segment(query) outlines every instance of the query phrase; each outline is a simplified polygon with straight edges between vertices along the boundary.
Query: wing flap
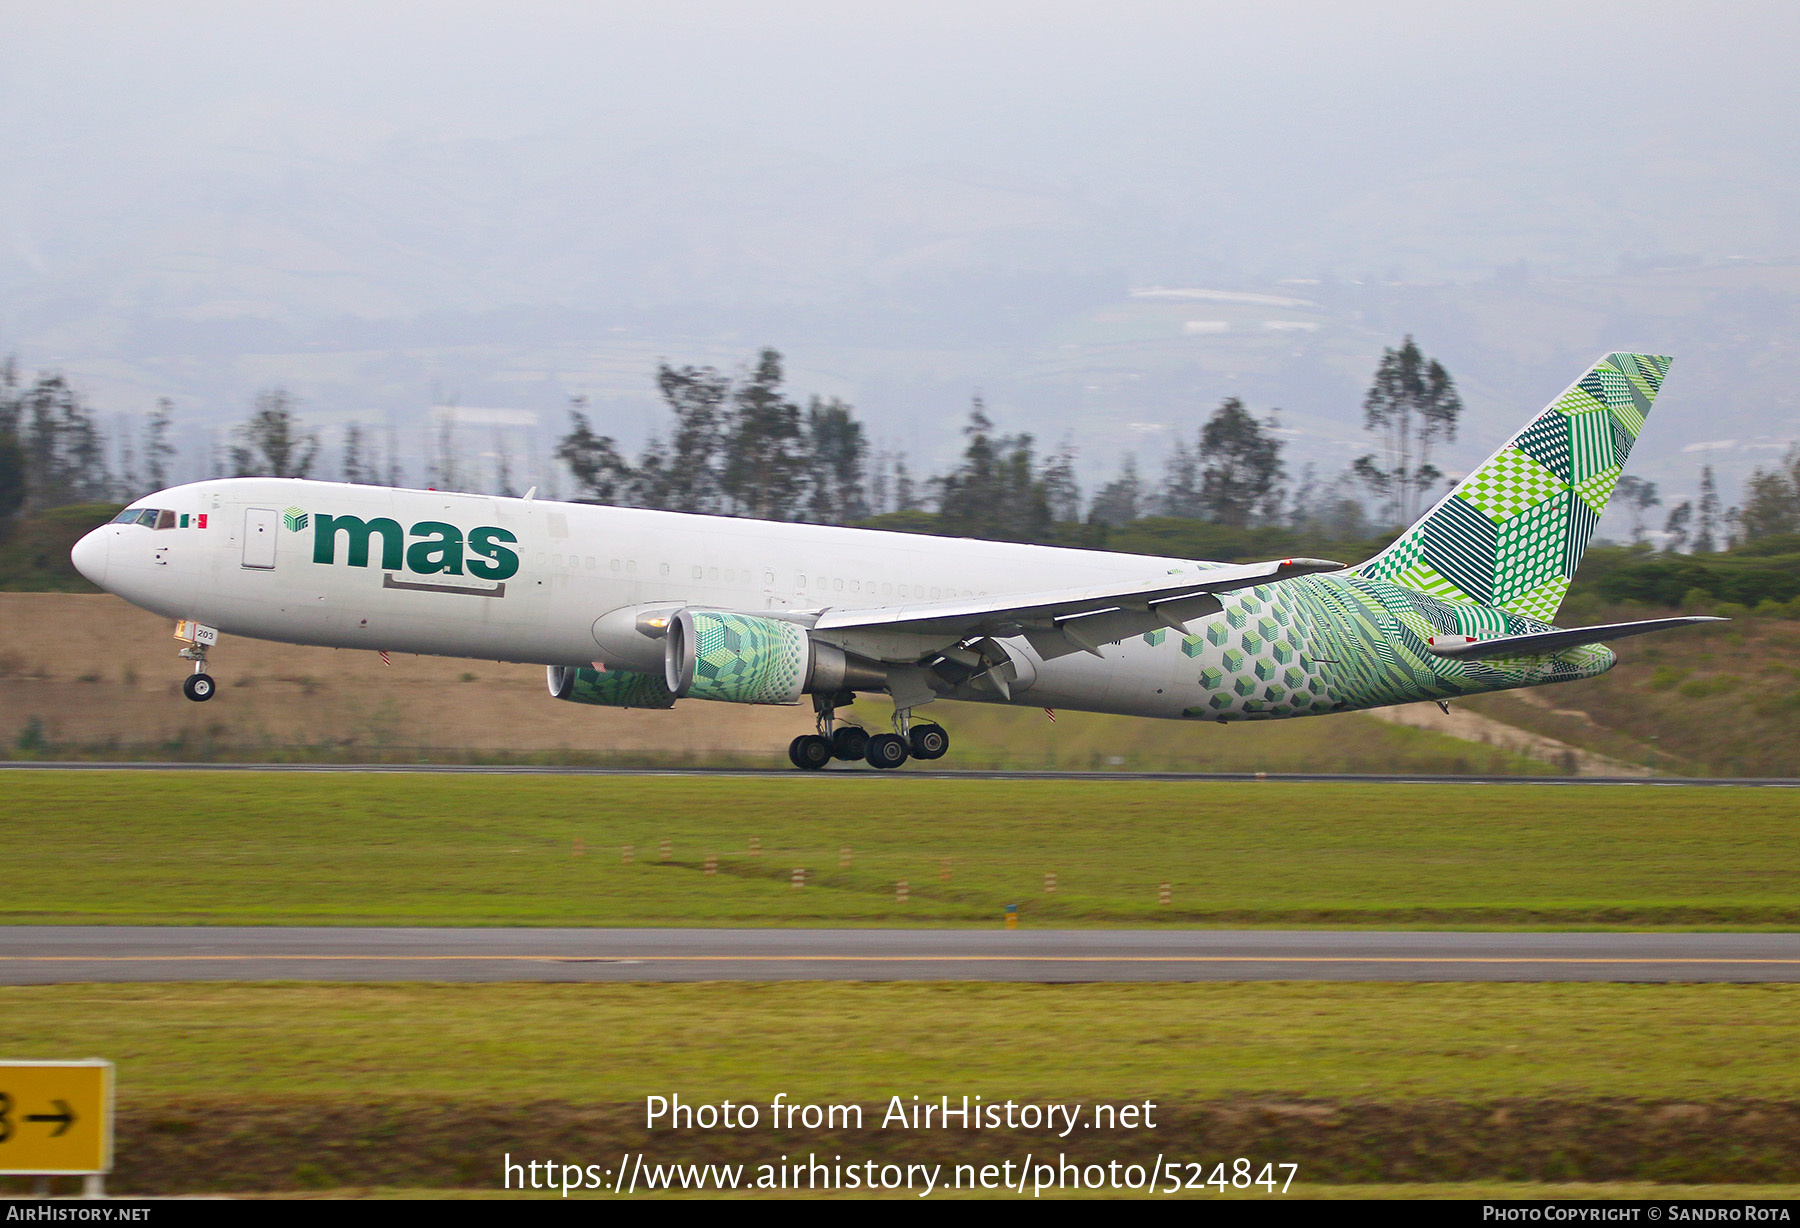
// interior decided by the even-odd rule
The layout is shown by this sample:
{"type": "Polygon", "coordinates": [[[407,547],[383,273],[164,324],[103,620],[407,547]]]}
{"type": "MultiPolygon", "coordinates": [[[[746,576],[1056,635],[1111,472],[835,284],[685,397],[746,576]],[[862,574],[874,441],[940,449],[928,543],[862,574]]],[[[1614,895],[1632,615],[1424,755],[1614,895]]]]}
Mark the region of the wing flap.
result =
{"type": "Polygon", "coordinates": [[[1326,560],[1296,558],[1267,563],[1199,568],[1138,583],[869,608],[824,610],[814,625],[815,632],[885,632],[939,638],[948,643],[974,635],[1025,635],[1045,660],[1081,650],[1101,655],[1102,644],[1164,626],[1188,634],[1187,621],[1220,608],[1214,594],[1278,582],[1296,576],[1343,569],[1343,564],[1326,560]]]}

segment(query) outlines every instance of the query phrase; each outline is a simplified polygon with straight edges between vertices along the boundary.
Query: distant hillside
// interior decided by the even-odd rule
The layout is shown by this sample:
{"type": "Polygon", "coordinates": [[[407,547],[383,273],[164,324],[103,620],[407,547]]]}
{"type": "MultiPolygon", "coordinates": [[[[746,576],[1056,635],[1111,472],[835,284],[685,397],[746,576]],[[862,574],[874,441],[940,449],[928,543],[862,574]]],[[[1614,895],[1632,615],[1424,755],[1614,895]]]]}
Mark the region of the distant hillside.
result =
{"type": "Polygon", "coordinates": [[[1610,547],[1589,551],[1565,609],[1583,610],[1630,603],[1649,608],[1688,608],[1692,612],[1740,616],[1754,611],[1765,616],[1800,618],[1800,537],[1789,534],[1763,540],[1727,553],[1683,555],[1654,554],[1646,549],[1610,547]]]}
{"type": "Polygon", "coordinates": [[[1557,621],[1566,626],[1633,620],[1682,613],[1723,615],[1734,621],[1714,627],[1675,630],[1614,645],[1620,663],[1604,677],[1568,686],[1502,693],[1462,702],[1473,712],[1604,755],[1684,775],[1800,776],[1800,538],[1773,538],[1729,553],[1670,556],[1632,548],[1606,547],[1590,550],[1557,621]]]}
{"type": "MultiPolygon", "coordinates": [[[[1494,694],[1461,702],[1472,711],[1613,758],[1642,764],[1670,774],[1708,776],[1800,776],[1800,621],[1753,617],[1715,626],[1680,629],[1617,644],[1619,664],[1605,676],[1574,684],[1494,694]]],[[[1641,611],[1614,607],[1606,615],[1642,616],[1641,611]]]]}

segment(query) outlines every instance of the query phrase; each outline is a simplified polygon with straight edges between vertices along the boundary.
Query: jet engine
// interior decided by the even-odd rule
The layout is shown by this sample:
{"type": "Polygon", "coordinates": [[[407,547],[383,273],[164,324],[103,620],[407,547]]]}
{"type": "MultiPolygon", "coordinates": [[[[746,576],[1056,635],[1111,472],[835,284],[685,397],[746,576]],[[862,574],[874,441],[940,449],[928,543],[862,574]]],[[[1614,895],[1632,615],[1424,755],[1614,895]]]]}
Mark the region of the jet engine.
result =
{"type": "Polygon", "coordinates": [[[887,672],[877,664],[848,656],[840,648],[812,639],[805,626],[782,619],[733,612],[683,609],[670,618],[665,638],[665,685],[672,697],[756,704],[793,704],[804,694],[884,689],[887,672]]]}
{"type": "Polygon", "coordinates": [[[659,674],[617,670],[599,670],[589,667],[552,666],[547,668],[547,682],[550,693],[554,698],[576,703],[627,708],[654,709],[672,709],[675,699],[659,674]]]}

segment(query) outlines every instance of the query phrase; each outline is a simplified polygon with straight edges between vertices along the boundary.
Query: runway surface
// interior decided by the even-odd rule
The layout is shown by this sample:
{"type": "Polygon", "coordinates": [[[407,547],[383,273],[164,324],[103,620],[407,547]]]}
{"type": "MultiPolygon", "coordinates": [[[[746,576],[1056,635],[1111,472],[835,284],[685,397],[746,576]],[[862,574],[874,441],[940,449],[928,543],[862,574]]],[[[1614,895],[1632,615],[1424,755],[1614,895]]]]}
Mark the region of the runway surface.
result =
{"type": "Polygon", "coordinates": [[[1797,788],[1800,778],[1592,777],[1297,773],[1211,773],[1195,772],[927,769],[911,763],[897,770],[881,771],[862,765],[839,765],[812,773],[789,768],[627,767],[592,767],[444,764],[233,763],[42,761],[0,761],[0,770],[67,771],[174,771],[333,773],[412,773],[501,775],[641,776],[845,779],[1052,780],[1067,781],[1278,782],[1576,785],[1797,788]]]}
{"type": "Polygon", "coordinates": [[[1800,933],[1501,933],[1369,931],[1071,930],[518,929],[0,926],[0,984],[230,980],[536,982],[635,981],[913,981],[968,980],[1019,982],[1290,980],[1325,981],[1549,981],[1744,982],[1800,981],[1800,933]]]}

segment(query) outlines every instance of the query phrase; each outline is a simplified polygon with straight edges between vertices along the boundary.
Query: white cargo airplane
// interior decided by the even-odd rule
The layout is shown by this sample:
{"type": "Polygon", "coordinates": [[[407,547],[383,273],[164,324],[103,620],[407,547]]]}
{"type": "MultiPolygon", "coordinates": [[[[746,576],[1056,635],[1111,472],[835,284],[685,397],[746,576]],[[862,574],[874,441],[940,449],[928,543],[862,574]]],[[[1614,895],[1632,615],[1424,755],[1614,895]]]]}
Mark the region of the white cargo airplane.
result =
{"type": "Polygon", "coordinates": [[[1355,568],[1307,558],[1243,565],[521,499],[283,479],[223,479],[183,485],[145,498],[75,545],[72,562],[92,582],[177,623],[194,671],[183,689],[195,701],[214,695],[206,659],[221,632],[293,643],[545,664],[555,699],[622,707],[668,708],[681,698],[787,705],[812,696],[818,731],[794,738],[789,757],[802,769],[860,758],[881,769],[944,755],[950,741],[942,726],[913,719],[916,709],[943,698],[1219,722],[1321,714],[1592,677],[1615,663],[1603,641],[1708,619],[1680,618],[1566,630],[1549,625],[1670,362],[1665,357],[1608,354],[1383,553],[1355,568]],[[894,732],[872,734],[834,719],[857,692],[884,692],[894,701],[894,732]]]}

